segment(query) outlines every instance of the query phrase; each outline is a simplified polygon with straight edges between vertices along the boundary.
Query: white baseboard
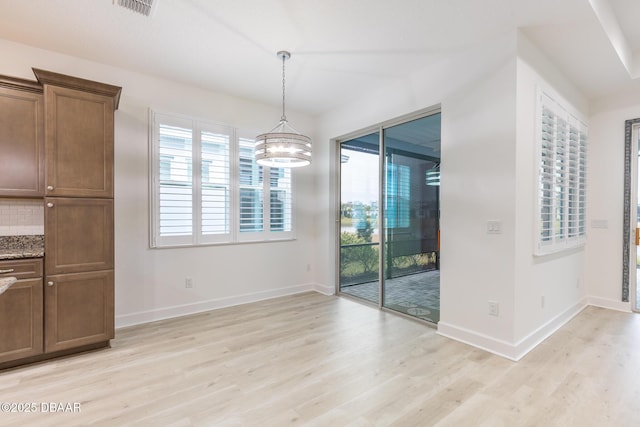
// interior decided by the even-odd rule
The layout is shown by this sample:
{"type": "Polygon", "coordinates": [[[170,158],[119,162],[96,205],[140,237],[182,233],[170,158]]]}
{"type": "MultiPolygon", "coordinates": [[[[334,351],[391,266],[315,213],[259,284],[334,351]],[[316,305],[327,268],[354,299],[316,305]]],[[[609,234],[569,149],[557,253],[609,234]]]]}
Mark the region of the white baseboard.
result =
{"type": "MultiPolygon", "coordinates": [[[[631,304],[597,297],[586,297],[581,300],[540,327],[515,344],[441,321],[437,324],[437,334],[464,343],[514,361],[518,361],[543,341],[559,329],[589,305],[626,312],[631,312],[631,304]]],[[[120,328],[228,307],[306,292],[313,291],[326,295],[334,295],[336,291],[333,287],[316,283],[311,283],[247,294],[155,309],[146,311],[116,316],[116,328],[120,328]]]]}
{"type": "Polygon", "coordinates": [[[287,287],[229,297],[209,300],[186,304],[172,306],[145,311],[122,315],[117,315],[115,319],[115,324],[116,328],[120,328],[161,320],[183,316],[238,305],[291,295],[305,292],[314,291],[328,295],[333,294],[328,292],[330,288],[313,283],[287,287]]]}
{"type": "Polygon", "coordinates": [[[474,331],[448,324],[442,321],[438,323],[437,333],[448,338],[456,340],[506,358],[513,361],[518,361],[539,344],[559,329],[584,309],[588,306],[586,297],[546,323],[516,343],[512,343],[494,338],[474,331]]]}
{"type": "Polygon", "coordinates": [[[512,355],[513,351],[513,345],[506,341],[497,339],[468,329],[449,324],[441,320],[437,325],[437,334],[472,346],[486,351],[515,361],[512,355]]]}
{"type": "Polygon", "coordinates": [[[627,312],[632,312],[631,306],[631,302],[623,302],[604,298],[596,297],[588,297],[588,305],[604,308],[620,311],[627,312]]]}
{"type": "Polygon", "coordinates": [[[317,283],[313,285],[313,290],[324,295],[335,295],[335,288],[336,287],[319,284],[317,284],[317,283]]]}
{"type": "Polygon", "coordinates": [[[588,306],[586,298],[583,298],[575,304],[546,323],[516,343],[514,347],[515,355],[514,360],[518,361],[545,340],[557,331],[588,306]]]}

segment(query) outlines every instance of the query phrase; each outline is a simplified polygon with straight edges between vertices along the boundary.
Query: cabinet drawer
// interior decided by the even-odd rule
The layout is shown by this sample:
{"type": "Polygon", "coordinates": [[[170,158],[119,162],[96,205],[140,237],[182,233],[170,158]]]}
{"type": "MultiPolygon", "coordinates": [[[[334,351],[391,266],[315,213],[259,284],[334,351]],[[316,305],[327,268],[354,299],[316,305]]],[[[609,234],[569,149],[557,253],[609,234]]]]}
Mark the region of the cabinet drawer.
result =
{"type": "Polygon", "coordinates": [[[29,259],[24,259],[0,261],[0,277],[15,277],[19,279],[35,278],[42,277],[43,271],[43,263],[41,258],[31,258],[29,259]]]}

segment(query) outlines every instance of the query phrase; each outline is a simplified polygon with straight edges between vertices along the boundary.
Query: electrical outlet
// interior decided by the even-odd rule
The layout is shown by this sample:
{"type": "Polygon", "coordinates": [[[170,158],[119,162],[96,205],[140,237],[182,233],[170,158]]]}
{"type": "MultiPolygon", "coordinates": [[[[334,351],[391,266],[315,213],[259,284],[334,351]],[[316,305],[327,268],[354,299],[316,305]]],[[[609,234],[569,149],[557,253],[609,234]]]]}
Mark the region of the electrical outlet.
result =
{"type": "Polygon", "coordinates": [[[544,308],[545,306],[545,296],[543,296],[545,295],[541,296],[541,308],[544,308]]]}
{"type": "Polygon", "coordinates": [[[306,268],[307,272],[310,272],[311,270],[311,264],[307,264],[306,268]]]}
{"type": "Polygon", "coordinates": [[[496,316],[500,315],[499,314],[499,303],[496,301],[488,301],[489,313],[489,315],[496,316]]]}
{"type": "Polygon", "coordinates": [[[193,284],[192,279],[191,277],[187,277],[185,280],[185,288],[193,288],[193,284]]]}

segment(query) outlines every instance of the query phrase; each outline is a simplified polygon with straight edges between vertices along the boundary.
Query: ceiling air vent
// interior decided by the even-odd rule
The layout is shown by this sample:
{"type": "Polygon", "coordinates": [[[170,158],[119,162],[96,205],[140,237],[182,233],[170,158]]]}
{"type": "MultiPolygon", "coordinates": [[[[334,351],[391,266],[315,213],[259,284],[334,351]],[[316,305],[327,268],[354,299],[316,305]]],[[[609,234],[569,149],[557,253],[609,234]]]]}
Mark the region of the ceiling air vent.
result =
{"type": "Polygon", "coordinates": [[[154,3],[154,0],[118,0],[118,4],[121,6],[146,16],[150,16],[151,14],[154,3]]]}

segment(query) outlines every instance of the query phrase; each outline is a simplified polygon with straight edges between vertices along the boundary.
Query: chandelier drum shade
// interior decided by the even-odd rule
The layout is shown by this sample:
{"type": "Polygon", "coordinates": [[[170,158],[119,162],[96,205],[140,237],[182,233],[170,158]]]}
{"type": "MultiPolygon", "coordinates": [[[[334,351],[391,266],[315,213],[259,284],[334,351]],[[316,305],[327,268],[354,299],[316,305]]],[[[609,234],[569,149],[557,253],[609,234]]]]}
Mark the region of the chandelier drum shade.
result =
{"type": "Polygon", "coordinates": [[[256,161],[259,165],[271,167],[286,167],[291,168],[305,166],[311,164],[311,139],[295,130],[288,123],[285,112],[285,61],[291,57],[290,53],[286,51],[281,51],[276,54],[282,61],[282,115],[279,124],[268,132],[257,136],[254,153],[256,161]]]}
{"type": "Polygon", "coordinates": [[[426,171],[425,178],[425,182],[427,186],[440,186],[440,162],[437,162],[432,168],[426,171]]]}

